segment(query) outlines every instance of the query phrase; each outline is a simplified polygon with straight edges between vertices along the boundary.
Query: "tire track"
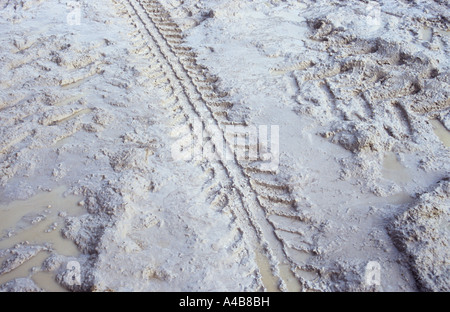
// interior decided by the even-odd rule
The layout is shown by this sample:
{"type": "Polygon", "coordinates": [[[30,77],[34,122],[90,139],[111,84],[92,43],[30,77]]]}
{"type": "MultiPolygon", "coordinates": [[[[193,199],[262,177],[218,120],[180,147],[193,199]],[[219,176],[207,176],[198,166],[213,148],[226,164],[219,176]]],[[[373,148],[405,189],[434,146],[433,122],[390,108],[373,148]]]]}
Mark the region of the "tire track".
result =
{"type": "MultiPolygon", "coordinates": [[[[53,33],[48,26],[42,26],[38,32],[31,30],[27,32],[22,29],[21,21],[17,21],[19,27],[11,33],[11,37],[3,39],[5,49],[1,53],[0,67],[4,70],[6,76],[0,82],[0,159],[0,168],[1,184],[5,185],[7,181],[21,173],[20,161],[37,157],[38,152],[61,146],[63,139],[73,137],[80,132],[101,132],[104,128],[95,120],[103,111],[97,107],[90,104],[99,92],[94,92],[99,79],[105,79],[108,83],[113,84],[112,74],[114,65],[109,59],[108,40],[97,39],[82,43],[77,40],[71,40],[77,34],[53,33]],[[106,79],[103,73],[107,71],[106,79]]],[[[32,6],[43,1],[23,1],[14,8],[15,14],[20,15],[29,9],[28,14],[33,15],[38,8],[32,6]]],[[[2,12],[12,8],[8,3],[2,12]]]]}
{"type": "MultiPolygon", "coordinates": [[[[222,203],[232,203],[232,212],[236,217],[236,222],[245,232],[247,238],[254,247],[257,254],[264,254],[263,261],[268,261],[273,277],[264,277],[266,289],[278,288],[283,291],[295,291],[303,289],[300,282],[303,275],[300,271],[305,270],[302,263],[289,256],[288,251],[295,243],[287,241],[283,236],[278,234],[278,227],[284,227],[270,221],[269,215],[275,215],[287,219],[282,222],[291,222],[291,216],[285,217],[282,213],[286,211],[296,217],[298,213],[296,202],[290,192],[290,185],[277,181],[277,171],[265,168],[263,159],[242,159],[241,155],[247,155],[250,147],[246,144],[236,145],[233,137],[226,136],[228,125],[248,126],[244,120],[232,120],[227,115],[233,104],[227,101],[227,94],[220,91],[217,85],[217,78],[210,75],[205,67],[197,64],[194,51],[184,46],[181,31],[158,1],[143,1],[129,0],[115,2],[124,6],[135,27],[139,29],[138,23],[142,26],[142,31],[152,54],[152,59],[157,59],[160,66],[165,73],[159,82],[166,85],[172,96],[163,105],[172,111],[174,131],[172,135],[185,138],[187,144],[191,143],[196,122],[211,138],[211,146],[216,147],[225,141],[227,150],[233,155],[233,159],[224,159],[222,154],[217,162],[209,162],[215,179],[227,193],[217,191],[216,184],[207,188],[211,193],[211,203],[219,203],[219,209],[227,209],[228,205],[222,203]],[[220,137],[212,135],[219,133],[220,137]]],[[[303,249],[308,253],[314,246],[303,249]]]]}
{"type": "Polygon", "coordinates": [[[419,119],[426,116],[432,117],[449,108],[449,102],[447,93],[448,85],[447,72],[440,72],[438,62],[407,47],[381,38],[365,39],[350,36],[348,31],[334,26],[332,22],[326,19],[319,18],[307,21],[311,32],[308,42],[308,48],[323,53],[331,53],[332,57],[322,56],[324,61],[306,68],[296,69],[292,73],[298,85],[297,100],[300,110],[310,115],[320,116],[319,111],[324,110],[331,112],[328,119],[335,119],[332,127],[332,142],[338,143],[348,150],[357,152],[363,149],[383,151],[382,144],[387,145],[392,141],[402,145],[405,138],[417,141],[418,136],[423,135],[419,130],[419,119]],[[355,129],[349,129],[356,124],[370,141],[367,145],[346,144],[344,136],[355,138],[355,129]],[[370,137],[375,137],[384,143],[377,143],[370,137]]]}

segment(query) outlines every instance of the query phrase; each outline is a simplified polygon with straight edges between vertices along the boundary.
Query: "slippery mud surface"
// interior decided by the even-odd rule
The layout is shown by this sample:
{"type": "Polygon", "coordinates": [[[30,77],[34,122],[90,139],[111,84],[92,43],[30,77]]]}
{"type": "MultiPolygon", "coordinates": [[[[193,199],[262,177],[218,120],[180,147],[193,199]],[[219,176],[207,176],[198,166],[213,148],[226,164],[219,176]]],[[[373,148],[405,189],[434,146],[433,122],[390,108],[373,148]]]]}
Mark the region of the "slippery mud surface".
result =
{"type": "Polygon", "coordinates": [[[0,1],[0,277],[0,291],[449,291],[448,261],[449,213],[450,47],[450,6],[443,1],[285,1],[109,0],[68,2],[52,0],[0,1]],[[368,279],[369,263],[376,263],[378,280],[368,279]]]}

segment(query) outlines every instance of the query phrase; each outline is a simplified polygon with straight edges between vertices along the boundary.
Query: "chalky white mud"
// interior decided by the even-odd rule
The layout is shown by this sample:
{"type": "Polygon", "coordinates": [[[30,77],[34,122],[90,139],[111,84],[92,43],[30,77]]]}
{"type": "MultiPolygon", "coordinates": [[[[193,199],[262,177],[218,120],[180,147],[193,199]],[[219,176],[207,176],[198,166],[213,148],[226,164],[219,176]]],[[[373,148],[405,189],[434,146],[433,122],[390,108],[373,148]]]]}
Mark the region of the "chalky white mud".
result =
{"type": "Polygon", "coordinates": [[[108,0],[71,2],[52,0],[0,1],[0,185],[0,291],[448,291],[449,171],[450,90],[449,53],[449,5],[441,1],[280,1],[108,0]],[[279,129],[279,152],[248,159],[237,157],[249,152],[249,146],[233,146],[234,157],[176,159],[173,148],[182,142],[187,150],[198,138],[198,124],[204,132],[205,147],[218,146],[224,141],[231,144],[226,132],[231,126],[279,129]],[[367,263],[379,263],[380,277],[376,284],[366,281],[367,263]],[[276,168],[260,166],[276,155],[276,168]],[[73,262],[81,266],[77,273],[70,269],[73,262]],[[78,273],[79,283],[67,278],[78,273]]]}

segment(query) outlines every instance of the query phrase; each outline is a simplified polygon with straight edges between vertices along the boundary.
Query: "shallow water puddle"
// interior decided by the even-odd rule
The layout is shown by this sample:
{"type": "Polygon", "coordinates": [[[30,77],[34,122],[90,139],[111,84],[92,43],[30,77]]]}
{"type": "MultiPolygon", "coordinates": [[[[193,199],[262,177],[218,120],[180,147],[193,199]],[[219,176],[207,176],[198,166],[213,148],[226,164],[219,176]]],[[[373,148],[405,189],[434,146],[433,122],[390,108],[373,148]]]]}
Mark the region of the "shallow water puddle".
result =
{"type": "Polygon", "coordinates": [[[40,267],[40,266],[49,255],[49,253],[44,251],[41,251],[35,256],[14,270],[8,273],[6,273],[0,276],[0,285],[12,280],[16,278],[19,278],[28,277],[32,275],[32,268],[35,267],[40,267]]]}
{"type": "Polygon", "coordinates": [[[32,278],[33,280],[38,286],[46,291],[51,292],[68,292],[68,290],[59,285],[55,280],[55,275],[51,272],[37,272],[33,274],[32,278]]]}
{"type": "Polygon", "coordinates": [[[419,31],[419,39],[425,41],[431,42],[432,41],[433,33],[433,29],[429,27],[423,26],[425,27],[420,28],[419,31]]]}
{"type": "Polygon", "coordinates": [[[415,199],[409,195],[409,194],[405,192],[402,192],[386,197],[388,204],[397,205],[401,205],[410,203],[415,199]]]}
{"type": "Polygon", "coordinates": [[[400,184],[404,184],[410,181],[411,177],[407,169],[401,164],[397,158],[396,154],[391,152],[387,152],[385,156],[383,161],[383,165],[382,172],[384,178],[395,182],[400,184]]]}
{"type": "MultiPolygon", "coordinates": [[[[279,281],[278,277],[273,274],[269,260],[262,252],[255,251],[255,259],[261,275],[263,284],[267,292],[280,292],[279,285],[279,281]]],[[[286,264],[280,264],[278,267],[281,279],[285,282],[288,292],[301,292],[301,287],[299,282],[291,270],[290,265],[286,264]]]]}
{"type": "Polygon", "coordinates": [[[262,278],[262,282],[267,292],[279,292],[278,283],[279,282],[277,277],[273,275],[269,261],[265,255],[261,252],[257,251],[255,251],[255,260],[260,272],[262,278]]]}
{"type": "MultiPolygon", "coordinates": [[[[67,189],[63,186],[55,189],[50,192],[41,193],[27,200],[15,201],[6,205],[0,205],[0,249],[8,249],[19,243],[26,242],[33,245],[37,245],[50,244],[52,250],[58,254],[66,256],[78,256],[80,253],[75,244],[71,241],[62,237],[60,230],[63,225],[65,216],[78,216],[84,214],[85,210],[82,206],[78,205],[82,198],[74,195],[62,196],[67,189]]],[[[36,284],[45,290],[52,291],[62,291],[63,289],[54,281],[54,277],[52,273],[44,272],[31,273],[33,267],[40,267],[45,259],[49,256],[49,252],[42,251],[11,272],[4,274],[0,276],[0,285],[15,278],[32,276],[36,284]]]]}
{"type": "Polygon", "coordinates": [[[434,28],[425,26],[421,28],[420,28],[418,32],[418,36],[420,40],[424,41],[431,42],[433,41],[435,37],[442,37],[440,38],[448,37],[450,34],[450,30],[443,30],[438,28],[434,28]]]}
{"type": "Polygon", "coordinates": [[[293,272],[291,270],[291,266],[287,264],[280,264],[279,267],[280,274],[282,278],[286,285],[289,292],[299,292],[302,290],[298,280],[295,276],[293,272]]]}
{"type": "Polygon", "coordinates": [[[35,283],[38,286],[42,289],[49,292],[67,292],[67,290],[58,284],[55,280],[54,273],[50,272],[33,272],[33,268],[39,268],[45,260],[50,254],[42,250],[41,252],[11,272],[4,274],[0,277],[0,285],[17,278],[30,277],[35,283]]]}
{"type": "Polygon", "coordinates": [[[432,124],[433,130],[434,132],[446,147],[449,148],[450,146],[450,131],[448,131],[440,121],[436,119],[432,119],[434,120],[430,120],[431,126],[432,124]]]}

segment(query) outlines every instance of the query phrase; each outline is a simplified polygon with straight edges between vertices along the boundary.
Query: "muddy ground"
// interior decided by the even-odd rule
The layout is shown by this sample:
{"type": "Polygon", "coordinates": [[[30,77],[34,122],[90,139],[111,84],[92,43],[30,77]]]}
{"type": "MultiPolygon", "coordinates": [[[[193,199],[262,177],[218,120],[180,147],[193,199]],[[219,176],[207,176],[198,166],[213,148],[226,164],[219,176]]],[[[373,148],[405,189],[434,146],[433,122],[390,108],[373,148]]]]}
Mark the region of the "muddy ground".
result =
{"type": "Polygon", "coordinates": [[[450,61],[450,7],[446,1],[347,1],[129,0],[67,1],[48,0],[0,1],[0,291],[449,291],[450,141],[450,61]]]}

